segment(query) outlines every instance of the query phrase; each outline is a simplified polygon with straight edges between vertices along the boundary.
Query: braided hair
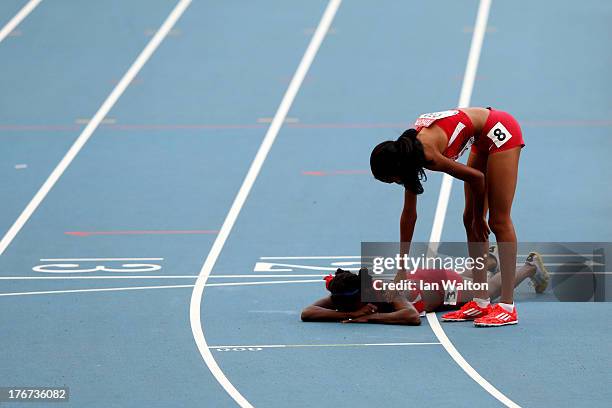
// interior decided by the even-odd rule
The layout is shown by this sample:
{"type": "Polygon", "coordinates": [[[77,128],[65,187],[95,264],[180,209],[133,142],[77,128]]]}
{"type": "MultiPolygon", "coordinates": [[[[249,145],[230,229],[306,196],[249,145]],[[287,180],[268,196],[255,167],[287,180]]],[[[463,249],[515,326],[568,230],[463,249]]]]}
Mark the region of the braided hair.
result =
{"type": "Polygon", "coordinates": [[[331,297],[332,301],[338,310],[347,311],[354,309],[355,305],[361,301],[361,291],[362,279],[368,279],[371,281],[367,268],[361,268],[358,275],[349,271],[338,268],[336,271],[334,276],[330,275],[325,278],[327,290],[331,293],[331,297]]]}
{"type": "Polygon", "coordinates": [[[426,181],[426,176],[423,168],[427,164],[422,143],[417,138],[417,131],[414,129],[407,129],[396,141],[385,141],[376,146],[372,151],[370,159],[371,170],[374,177],[378,180],[387,183],[392,183],[398,178],[404,187],[416,194],[420,194],[424,192],[421,181],[426,181]]]}

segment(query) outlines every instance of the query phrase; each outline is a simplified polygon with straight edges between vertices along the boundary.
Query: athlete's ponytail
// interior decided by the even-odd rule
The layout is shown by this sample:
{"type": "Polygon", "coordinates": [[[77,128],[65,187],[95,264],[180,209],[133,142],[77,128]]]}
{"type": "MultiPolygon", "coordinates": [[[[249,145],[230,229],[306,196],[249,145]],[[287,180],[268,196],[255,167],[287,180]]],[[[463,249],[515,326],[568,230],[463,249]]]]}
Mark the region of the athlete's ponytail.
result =
{"type": "Polygon", "coordinates": [[[392,183],[398,179],[403,186],[416,194],[420,194],[424,191],[421,182],[426,180],[424,169],[426,162],[423,146],[417,138],[417,131],[414,129],[407,129],[396,141],[386,141],[381,143],[374,148],[371,154],[370,161],[371,170],[373,175],[377,180],[388,183],[392,183]]]}

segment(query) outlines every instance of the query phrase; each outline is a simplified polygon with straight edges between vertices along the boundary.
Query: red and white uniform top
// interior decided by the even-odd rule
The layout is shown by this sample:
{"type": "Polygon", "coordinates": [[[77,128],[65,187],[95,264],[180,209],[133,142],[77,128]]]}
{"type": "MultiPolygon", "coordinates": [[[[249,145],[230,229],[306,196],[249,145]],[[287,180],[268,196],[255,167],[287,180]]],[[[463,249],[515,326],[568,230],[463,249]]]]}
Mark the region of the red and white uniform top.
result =
{"type": "Polygon", "coordinates": [[[442,129],[446,134],[448,141],[446,149],[443,151],[443,155],[453,160],[457,160],[475,141],[474,128],[473,124],[467,114],[459,109],[421,114],[414,123],[415,128],[418,132],[425,128],[431,127],[434,124],[442,129]]]}

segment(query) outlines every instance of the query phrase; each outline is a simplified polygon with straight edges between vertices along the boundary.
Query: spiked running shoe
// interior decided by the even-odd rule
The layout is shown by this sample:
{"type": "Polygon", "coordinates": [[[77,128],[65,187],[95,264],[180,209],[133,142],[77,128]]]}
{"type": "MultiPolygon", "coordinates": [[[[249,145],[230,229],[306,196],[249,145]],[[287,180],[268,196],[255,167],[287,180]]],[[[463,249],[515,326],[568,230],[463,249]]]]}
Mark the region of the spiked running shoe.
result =
{"type": "Polygon", "coordinates": [[[503,307],[498,304],[491,306],[488,314],[482,317],[478,318],[474,320],[474,325],[478,327],[494,327],[508,325],[513,325],[518,323],[518,317],[516,308],[515,306],[512,312],[507,312],[503,307]]]}
{"type": "Polygon", "coordinates": [[[548,285],[550,280],[550,276],[548,271],[545,266],[541,255],[537,252],[530,252],[526,259],[525,263],[532,266],[535,266],[536,272],[530,279],[535,290],[537,294],[543,293],[546,289],[548,285]]]}
{"type": "Polygon", "coordinates": [[[442,316],[442,321],[448,322],[469,321],[486,315],[489,311],[489,307],[482,308],[474,301],[470,301],[462,306],[459,310],[453,311],[447,313],[442,316]]]}

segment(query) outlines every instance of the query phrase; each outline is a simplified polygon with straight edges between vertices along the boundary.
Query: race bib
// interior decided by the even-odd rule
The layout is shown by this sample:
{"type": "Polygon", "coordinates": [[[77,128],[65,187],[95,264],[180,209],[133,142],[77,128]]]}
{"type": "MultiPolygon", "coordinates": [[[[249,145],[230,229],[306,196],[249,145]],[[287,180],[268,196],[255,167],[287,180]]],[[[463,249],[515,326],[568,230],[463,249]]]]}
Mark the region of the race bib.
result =
{"type": "Polygon", "coordinates": [[[457,303],[458,297],[458,293],[456,288],[452,288],[454,289],[447,289],[445,290],[444,299],[444,304],[447,305],[456,305],[457,303]]]}
{"type": "Polygon", "coordinates": [[[502,146],[509,140],[512,138],[512,135],[505,127],[501,122],[497,122],[495,126],[487,133],[487,137],[491,139],[496,146],[498,148],[502,146]]]}
{"type": "Polygon", "coordinates": [[[414,126],[417,127],[428,127],[432,124],[437,120],[456,115],[460,112],[457,110],[446,110],[448,111],[443,111],[430,113],[426,113],[419,116],[419,118],[415,121],[414,126]]]}

